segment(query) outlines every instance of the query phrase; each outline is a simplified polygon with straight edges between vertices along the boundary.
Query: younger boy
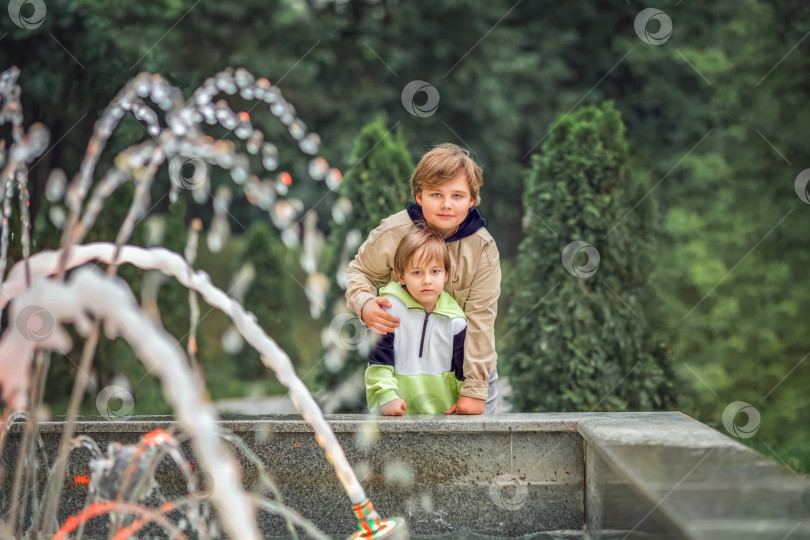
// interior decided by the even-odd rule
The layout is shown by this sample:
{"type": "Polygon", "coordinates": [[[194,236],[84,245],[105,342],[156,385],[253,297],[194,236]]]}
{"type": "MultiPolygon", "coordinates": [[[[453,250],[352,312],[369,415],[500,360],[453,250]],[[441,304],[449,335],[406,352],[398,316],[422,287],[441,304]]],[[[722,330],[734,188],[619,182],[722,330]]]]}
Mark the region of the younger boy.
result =
{"type": "Polygon", "coordinates": [[[392,306],[388,298],[377,296],[377,288],[398,279],[392,261],[394,250],[413,224],[426,224],[443,237],[450,252],[451,272],[445,288],[463,310],[467,320],[467,332],[464,349],[464,382],[458,402],[446,412],[462,414],[496,413],[497,379],[494,331],[501,275],[498,251],[493,238],[486,229],[486,221],[475,207],[480,202],[479,191],[483,183],[482,169],[470,158],[469,151],[447,142],[434,148],[423,156],[411,177],[411,188],[415,201],[404,210],[386,218],[370,234],[347,269],[346,296],[348,305],[373,332],[383,335],[393,332],[399,324],[399,317],[382,309],[392,306]]]}
{"type": "Polygon", "coordinates": [[[440,414],[452,407],[458,399],[463,382],[463,356],[466,321],[462,310],[449,294],[442,290],[448,279],[450,267],[449,251],[442,237],[434,230],[424,227],[413,227],[399,244],[394,255],[394,268],[399,278],[382,288],[380,294],[391,302],[389,311],[400,319],[400,325],[395,331],[385,334],[370,351],[368,356],[369,364],[365,374],[366,394],[369,410],[388,416],[399,416],[405,414],[440,414]]]}

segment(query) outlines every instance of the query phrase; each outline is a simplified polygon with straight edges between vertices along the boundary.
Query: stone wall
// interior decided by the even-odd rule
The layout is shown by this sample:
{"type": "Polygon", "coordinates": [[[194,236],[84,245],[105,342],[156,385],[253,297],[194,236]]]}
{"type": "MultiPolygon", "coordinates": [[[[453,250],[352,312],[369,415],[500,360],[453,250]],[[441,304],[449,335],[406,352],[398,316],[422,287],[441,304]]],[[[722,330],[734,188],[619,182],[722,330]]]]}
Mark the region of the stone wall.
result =
{"type": "MultiPolygon", "coordinates": [[[[487,417],[417,417],[383,418],[357,415],[327,417],[372,502],[384,518],[404,515],[413,534],[474,533],[503,537],[522,536],[549,530],[594,538],[786,538],[810,537],[808,481],[714,430],[679,413],[562,413],[558,414],[504,414],[487,417]]],[[[348,499],[308,426],[297,415],[222,420],[221,426],[237,435],[266,467],[286,503],[330,535],[348,536],[356,527],[348,499]]],[[[156,428],[171,429],[175,423],[165,417],[134,417],[126,421],[81,418],[76,432],[91,436],[103,450],[110,441],[134,442],[143,434],[156,428]]],[[[87,485],[73,480],[87,476],[90,452],[80,448],[71,454],[60,522],[86,504],[87,485]]],[[[166,498],[185,496],[185,481],[176,466],[167,458],[156,471],[161,493],[166,498]]],[[[22,424],[13,425],[2,461],[4,471],[0,510],[7,513],[10,484],[22,424]]],[[[40,426],[44,447],[52,464],[63,424],[48,421],[40,426]]],[[[287,532],[283,519],[260,511],[259,524],[265,535],[284,536],[287,532]]],[[[259,488],[258,468],[237,447],[233,451],[242,460],[245,487],[259,488]]],[[[101,518],[87,532],[102,534],[107,525],[101,518]]],[[[187,444],[183,447],[191,464],[196,464],[187,444]]]]}

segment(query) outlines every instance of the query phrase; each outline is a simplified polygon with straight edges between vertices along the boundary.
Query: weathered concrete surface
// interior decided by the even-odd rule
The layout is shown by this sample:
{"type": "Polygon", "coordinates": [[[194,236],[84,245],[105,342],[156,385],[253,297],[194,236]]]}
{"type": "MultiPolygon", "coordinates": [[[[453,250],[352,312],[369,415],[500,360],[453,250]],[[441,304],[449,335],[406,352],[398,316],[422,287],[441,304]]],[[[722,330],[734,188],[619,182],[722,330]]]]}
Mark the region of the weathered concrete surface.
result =
{"type": "MultiPolygon", "coordinates": [[[[561,413],[557,414],[505,414],[479,417],[443,416],[384,418],[359,415],[335,415],[327,418],[372,501],[383,517],[403,515],[414,534],[474,533],[497,536],[519,536],[546,531],[585,531],[589,538],[713,539],[718,538],[810,538],[810,483],[728,437],[680,413],[561,413]]],[[[355,528],[349,501],[312,434],[311,428],[297,415],[224,419],[220,425],[240,437],[270,472],[286,503],[335,538],[348,536],[355,528]]],[[[110,441],[133,442],[150,430],[176,427],[170,417],[137,417],[123,422],[83,417],[76,431],[91,436],[104,449],[110,441]]],[[[7,471],[0,489],[0,513],[7,512],[10,478],[22,424],[14,424],[0,465],[7,471]]],[[[168,499],[185,496],[185,485],[177,467],[165,459],[156,473],[162,494],[168,499]]],[[[86,485],[68,482],[60,522],[86,504],[86,485]]],[[[62,427],[58,421],[41,424],[42,438],[52,464],[62,427]]],[[[68,479],[88,473],[89,451],[80,448],[70,456],[68,479]]],[[[280,518],[261,512],[258,519],[264,534],[286,536],[286,528],[280,518]]],[[[243,467],[243,480],[248,489],[258,488],[258,468],[234,447],[243,467]]],[[[106,525],[100,519],[86,532],[103,536],[106,525]]],[[[183,449],[193,461],[188,444],[183,449]]]]}
{"type": "MultiPolygon", "coordinates": [[[[414,534],[437,534],[465,530],[487,535],[519,536],[542,531],[582,530],[584,521],[584,456],[581,437],[576,431],[577,414],[551,414],[547,415],[504,415],[489,417],[435,416],[384,418],[357,415],[333,416],[328,419],[373,503],[382,516],[405,516],[414,534]]],[[[356,527],[349,501],[308,426],[298,415],[264,418],[223,420],[222,426],[239,436],[268,468],[287,505],[295,509],[329,534],[349,536],[356,527]]],[[[135,442],[140,435],[156,428],[169,429],[175,424],[166,417],[137,417],[127,421],[83,418],[77,425],[77,432],[91,436],[103,449],[110,441],[135,442]]],[[[157,472],[163,495],[183,496],[183,484],[179,471],[168,464],[157,472]]],[[[61,522],[85,504],[86,487],[72,484],[60,518],[61,522]]],[[[71,455],[68,478],[88,474],[89,453],[79,449],[71,455]]],[[[58,443],[62,425],[55,421],[41,424],[42,437],[51,456],[58,443]]],[[[287,532],[283,520],[262,512],[258,518],[264,534],[283,535],[287,532]]],[[[252,489],[258,486],[257,468],[241,455],[244,485],[252,489]]],[[[17,454],[14,441],[5,456],[17,454]]],[[[23,425],[14,425],[11,436],[20,431],[23,425]]],[[[184,448],[191,461],[190,448],[184,448]]]]}
{"type": "Polygon", "coordinates": [[[810,538],[810,482],[717,431],[680,413],[617,413],[589,417],[578,422],[578,430],[585,440],[587,529],[593,538],[619,530],[628,531],[627,538],[668,538],[753,540],[762,539],[810,538]]]}

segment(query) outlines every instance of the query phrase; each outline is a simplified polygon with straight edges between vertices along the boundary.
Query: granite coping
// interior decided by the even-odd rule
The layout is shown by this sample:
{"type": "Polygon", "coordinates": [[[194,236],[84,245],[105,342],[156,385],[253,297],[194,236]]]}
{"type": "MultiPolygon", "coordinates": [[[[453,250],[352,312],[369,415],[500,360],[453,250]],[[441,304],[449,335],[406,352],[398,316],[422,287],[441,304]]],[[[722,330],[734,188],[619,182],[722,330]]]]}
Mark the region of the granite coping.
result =
{"type": "Polygon", "coordinates": [[[697,539],[740,538],[781,539],[789,537],[810,538],[810,480],[776,463],[726,435],[681,413],[633,413],[624,415],[594,416],[580,421],[577,428],[584,440],[608,465],[611,469],[645,500],[651,510],[633,525],[635,530],[652,511],[657,511],[682,533],[682,538],[697,539]]]}
{"type": "MultiPolygon", "coordinates": [[[[454,415],[412,415],[400,417],[385,417],[359,414],[349,415],[330,415],[324,416],[334,432],[359,432],[372,422],[380,432],[428,432],[432,433],[453,432],[508,432],[512,431],[533,432],[576,432],[578,423],[585,417],[587,413],[506,413],[494,415],[466,416],[454,415]]],[[[128,419],[109,420],[99,416],[83,416],[76,419],[75,433],[145,432],[155,429],[166,429],[179,424],[172,416],[135,416],[128,419]]],[[[222,415],[218,421],[219,426],[234,432],[313,432],[311,426],[298,415],[270,415],[248,416],[222,415]]],[[[39,423],[39,430],[43,433],[62,432],[63,417],[54,417],[39,423]]],[[[20,421],[10,425],[10,432],[15,433],[23,431],[25,423],[20,421]]]]}
{"type": "MultiPolygon", "coordinates": [[[[754,451],[732,438],[680,412],[630,412],[626,413],[512,413],[477,416],[418,415],[401,417],[383,417],[367,415],[327,415],[326,420],[338,437],[353,439],[352,434],[368,432],[369,426],[396,439],[417,433],[416,441],[429,442],[421,433],[457,437],[463,434],[490,434],[497,438],[509,433],[538,433],[545,437],[563,433],[580,439],[621,483],[639,496],[643,507],[660,516],[685,538],[703,539],[729,537],[748,538],[753,531],[761,538],[810,537],[810,481],[754,451]]],[[[313,429],[298,415],[233,416],[224,414],[217,422],[220,426],[238,434],[286,433],[293,437],[306,437],[313,429]]],[[[177,427],[178,423],[172,416],[137,416],[125,420],[86,416],[78,418],[74,431],[87,434],[117,433],[134,435],[155,429],[177,427]]],[[[57,434],[65,427],[60,417],[39,423],[40,433],[57,434]]],[[[600,479],[583,474],[583,491],[600,479]]],[[[16,422],[9,426],[11,433],[22,433],[25,422],[16,422]]],[[[631,533],[647,516],[626,525],[631,533]]],[[[595,505],[584,512],[599,512],[598,500],[595,505]]]]}
{"type": "Polygon", "coordinates": [[[613,445],[634,445],[697,448],[727,447],[743,450],[747,447],[718,431],[680,412],[649,412],[647,413],[614,413],[590,414],[579,420],[577,429],[587,440],[600,446],[613,445]]]}
{"type": "MultiPolygon", "coordinates": [[[[695,445],[708,447],[733,445],[742,446],[724,435],[679,412],[628,412],[624,413],[509,413],[473,416],[451,415],[412,415],[400,417],[386,417],[363,414],[341,414],[324,416],[334,432],[358,432],[372,422],[380,432],[507,432],[511,431],[530,432],[578,432],[594,441],[633,444],[664,444],[672,446],[695,445]]],[[[313,432],[312,427],[297,414],[280,415],[220,415],[218,425],[235,432],[258,432],[271,430],[277,432],[313,432]]],[[[117,432],[146,432],[153,429],[165,429],[179,424],[173,416],[136,416],[126,419],[110,419],[100,416],[79,416],[74,431],[82,433],[117,432]]],[[[64,418],[56,416],[39,423],[40,433],[62,432],[64,418]]],[[[10,426],[10,433],[23,432],[25,423],[18,420],[10,426]]]]}

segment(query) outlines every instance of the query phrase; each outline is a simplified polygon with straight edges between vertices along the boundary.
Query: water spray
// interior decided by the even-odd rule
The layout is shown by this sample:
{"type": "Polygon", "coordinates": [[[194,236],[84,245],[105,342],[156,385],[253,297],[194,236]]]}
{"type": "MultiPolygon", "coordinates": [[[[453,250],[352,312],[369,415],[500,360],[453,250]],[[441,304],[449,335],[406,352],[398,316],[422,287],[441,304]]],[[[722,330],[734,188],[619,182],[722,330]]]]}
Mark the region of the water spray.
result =
{"type": "MultiPolygon", "coordinates": [[[[53,222],[63,229],[60,251],[30,255],[28,213],[27,166],[48,147],[48,130],[40,124],[32,125],[27,134],[23,130],[16,67],[0,73],[0,125],[11,119],[14,143],[7,153],[0,141],[0,282],[7,262],[10,204],[16,186],[20,193],[23,259],[0,285],[0,312],[11,299],[29,289],[28,302],[46,310],[58,322],[86,322],[84,311],[74,309],[80,301],[63,303],[60,295],[42,296],[49,287],[63,287],[68,295],[79,281],[73,279],[70,286],[63,283],[64,273],[84,256],[107,263],[110,276],[123,263],[168,274],[229,316],[242,338],[260,352],[262,361],[289,388],[293,403],[310,426],[351,500],[360,530],[351,538],[409,538],[404,518],[383,521],[369,500],[317,403],[295,372],[288,356],[261,328],[244,308],[212,285],[208,275],[194,271],[182,257],[167,250],[142,251],[126,245],[139,216],[147,212],[149,190],[160,165],[167,160],[172,178],[168,199],[175,201],[181,188],[192,190],[195,199],[207,200],[210,179],[206,172],[208,164],[229,170],[232,181],[241,186],[248,201],[268,213],[286,245],[297,245],[302,232],[297,220],[304,207],[298,199],[282,200],[293,178],[282,172],[276,181],[250,174],[250,159],[231,142],[206,136],[202,124],[220,124],[244,141],[249,154],[261,154],[263,168],[272,173],[278,166],[278,148],[251,126],[249,114],[232,112],[225,100],[213,101],[215,95],[239,93],[243,99],[264,102],[287,129],[304,154],[316,156],[321,137],[308,131],[275,85],[242,69],[228,69],[206,80],[188,100],[158,74],[142,73],[128,81],[96,121],[89,145],[74,180],[68,185],[64,173],[51,175],[48,189],[53,202],[63,198],[70,213],[53,222]],[[126,182],[135,183],[136,195],[114,244],[81,244],[107,199],[126,182]],[[146,124],[151,140],[128,147],[114,158],[114,166],[94,185],[94,172],[106,144],[122,119],[129,114],[146,124]],[[171,167],[186,160],[195,163],[195,176],[190,180],[171,167]],[[165,112],[166,127],[161,126],[152,102],[165,112]],[[34,274],[55,275],[58,279],[35,282],[34,274]]],[[[133,310],[111,309],[110,299],[98,291],[112,290],[111,281],[83,272],[84,301],[94,300],[85,310],[96,314],[93,332],[78,332],[86,338],[83,356],[90,365],[96,348],[99,320],[105,320],[105,332],[117,331],[164,381],[184,378],[183,392],[168,395],[182,424],[194,433],[193,448],[219,477],[212,499],[227,533],[238,538],[257,538],[249,496],[242,490],[235,463],[225,459],[212,427],[214,416],[165,334],[160,342],[142,339],[147,330],[157,332],[139,308],[126,297],[133,310]],[[155,359],[173,357],[171,363],[155,359]]],[[[0,346],[15,354],[0,355],[0,359],[24,359],[1,371],[3,401],[21,409],[25,405],[29,369],[35,349],[63,350],[66,342],[50,348],[6,332],[0,346]]],[[[313,267],[318,244],[313,220],[303,234],[313,299],[322,295],[327,282],[313,267]]],[[[329,190],[338,192],[343,175],[320,157],[313,157],[307,171],[314,181],[324,181],[329,190]]],[[[64,462],[57,463],[55,485],[47,497],[39,524],[49,524],[55,517],[62,486],[64,462]]],[[[65,454],[79,404],[72,401],[60,454],[65,454]]],[[[73,394],[82,396],[86,381],[77,378],[73,394]]],[[[214,244],[221,244],[227,231],[215,231],[214,244]]],[[[22,475],[16,474],[15,490],[20,489],[22,475]]],[[[68,339],[62,329],[58,339],[68,339]]],[[[190,355],[197,351],[191,342],[190,355]]]]}

